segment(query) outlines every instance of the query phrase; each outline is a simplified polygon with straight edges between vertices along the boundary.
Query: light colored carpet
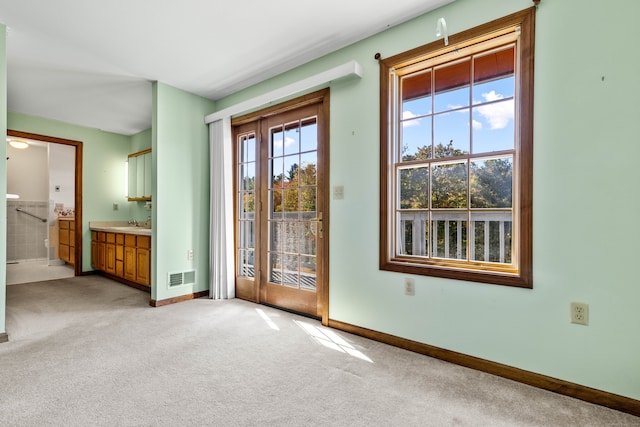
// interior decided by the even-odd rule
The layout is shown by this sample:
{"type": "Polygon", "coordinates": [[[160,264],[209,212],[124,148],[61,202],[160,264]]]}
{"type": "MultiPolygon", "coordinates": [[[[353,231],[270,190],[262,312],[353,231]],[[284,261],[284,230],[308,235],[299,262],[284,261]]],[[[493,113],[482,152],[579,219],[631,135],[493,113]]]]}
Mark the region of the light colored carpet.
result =
{"type": "Polygon", "coordinates": [[[148,307],[148,294],[98,276],[91,276],[7,287],[7,330],[11,341],[0,345],[0,424],[4,426],[575,426],[640,426],[640,418],[541,390],[330,329],[326,329],[317,322],[285,312],[239,300],[221,301],[199,299],[158,308],[148,307]]]}

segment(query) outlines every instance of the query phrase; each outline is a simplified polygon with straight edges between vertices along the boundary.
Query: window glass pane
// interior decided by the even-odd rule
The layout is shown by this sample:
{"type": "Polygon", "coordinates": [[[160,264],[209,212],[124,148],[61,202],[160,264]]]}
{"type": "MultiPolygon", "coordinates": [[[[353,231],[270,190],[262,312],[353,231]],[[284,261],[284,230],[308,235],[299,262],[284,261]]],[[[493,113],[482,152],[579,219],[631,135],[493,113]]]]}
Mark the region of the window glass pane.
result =
{"type": "Polygon", "coordinates": [[[281,255],[276,253],[269,253],[269,263],[270,269],[269,267],[270,272],[269,279],[272,283],[281,284],[283,277],[283,267],[282,262],[281,255]]]}
{"type": "Polygon", "coordinates": [[[286,127],[284,137],[284,154],[297,153],[300,151],[300,129],[298,123],[293,124],[288,124],[286,127]]]}
{"type": "Polygon", "coordinates": [[[244,161],[248,162],[252,162],[255,161],[255,149],[256,151],[255,142],[255,134],[254,136],[253,134],[248,136],[245,140],[245,154],[244,161]]]}
{"type": "Polygon", "coordinates": [[[283,249],[283,243],[285,239],[285,232],[284,223],[280,221],[270,221],[269,224],[270,229],[269,242],[269,247],[270,251],[277,252],[281,252],[283,249]]]}
{"type": "Polygon", "coordinates": [[[317,123],[315,117],[304,122],[303,123],[301,129],[301,152],[312,151],[317,150],[317,123]]]}
{"type": "Polygon", "coordinates": [[[238,255],[238,275],[248,277],[255,277],[255,258],[253,250],[239,250],[238,255]]]}
{"type": "Polygon", "coordinates": [[[427,166],[408,169],[399,169],[400,193],[400,209],[424,209],[428,208],[428,188],[429,178],[428,174],[429,170],[427,166]]]}
{"type": "Polygon", "coordinates": [[[282,157],[278,158],[273,158],[270,163],[271,167],[271,177],[270,188],[282,188],[284,179],[284,161],[282,157]]]}
{"type": "Polygon", "coordinates": [[[240,190],[255,190],[255,162],[244,164],[240,166],[241,181],[240,186],[240,190]]]}
{"type": "Polygon", "coordinates": [[[504,158],[472,161],[471,166],[470,188],[471,194],[471,208],[512,208],[513,172],[513,161],[511,157],[504,158]]]}
{"type": "Polygon", "coordinates": [[[415,119],[402,122],[401,135],[402,153],[402,161],[421,160],[431,159],[432,127],[432,117],[427,118],[415,119]]]}
{"type": "Polygon", "coordinates": [[[435,94],[434,103],[435,113],[459,108],[469,106],[470,94],[470,80],[471,76],[470,67],[470,61],[466,60],[458,63],[435,69],[435,94]]]}
{"type": "Polygon", "coordinates": [[[514,97],[514,88],[515,80],[513,76],[503,78],[499,79],[477,84],[473,88],[473,104],[476,105],[483,103],[491,102],[496,100],[514,97]]]}
{"type": "Polygon", "coordinates": [[[299,255],[288,255],[286,254],[282,256],[283,264],[283,273],[282,271],[283,279],[283,284],[287,286],[298,287],[299,281],[299,255]]]}
{"type": "Polygon", "coordinates": [[[479,106],[473,108],[473,153],[487,153],[495,151],[508,150],[514,149],[515,134],[514,125],[514,100],[510,99],[505,101],[479,106]]]}
{"type": "Polygon", "coordinates": [[[428,256],[428,244],[429,240],[428,236],[429,230],[428,213],[424,212],[416,213],[401,212],[398,216],[399,242],[399,255],[428,256]]]}
{"type": "Polygon", "coordinates": [[[247,136],[239,136],[238,139],[238,163],[246,162],[247,161],[246,156],[247,158],[246,150],[247,150],[246,146],[246,142],[247,136]]]}
{"type": "Polygon", "coordinates": [[[271,157],[278,157],[284,155],[284,138],[282,128],[280,125],[279,127],[271,129],[271,157]]]}
{"type": "Polygon", "coordinates": [[[512,212],[475,212],[471,214],[471,228],[473,235],[471,243],[471,254],[470,259],[474,261],[495,262],[506,263],[508,264],[512,262],[512,245],[513,241],[512,218],[512,212]]]}
{"type": "Polygon", "coordinates": [[[300,190],[300,194],[301,198],[300,199],[299,210],[302,212],[316,212],[316,187],[302,187],[300,190]]]}
{"type": "Polygon", "coordinates": [[[431,95],[431,72],[426,72],[405,77],[401,80],[402,88],[402,118],[407,119],[418,116],[426,115],[431,113],[432,106],[431,95]]]}
{"type": "Polygon", "coordinates": [[[470,149],[470,112],[468,108],[463,110],[436,115],[434,118],[434,135],[435,157],[450,157],[459,155],[468,154],[470,149]]]}
{"type": "MultiPolygon", "coordinates": [[[[293,189],[288,189],[284,190],[284,212],[293,212],[297,213],[299,210],[299,191],[297,187],[293,189]]],[[[293,217],[287,216],[286,219],[290,220],[298,218],[297,216],[293,217]]]]}
{"type": "Polygon", "coordinates": [[[311,290],[316,290],[316,258],[308,256],[300,256],[300,288],[311,290]]]}
{"type": "Polygon", "coordinates": [[[299,185],[315,185],[317,177],[317,169],[316,165],[317,161],[317,152],[311,152],[309,153],[301,154],[300,159],[301,163],[300,170],[299,185]]]}
{"type": "Polygon", "coordinates": [[[255,251],[253,250],[246,250],[248,251],[244,251],[245,255],[244,261],[245,265],[244,270],[244,275],[248,277],[255,277],[255,251]]]}
{"type": "Polygon", "coordinates": [[[245,226],[246,248],[250,249],[254,249],[255,247],[255,223],[252,219],[252,221],[245,221],[245,226]]]}
{"type": "Polygon", "coordinates": [[[313,225],[311,221],[304,221],[300,223],[300,241],[299,239],[300,246],[299,251],[301,254],[314,255],[316,254],[316,237],[313,231],[313,225]]]}
{"type": "Polygon", "coordinates": [[[251,191],[240,192],[241,202],[241,206],[240,219],[247,219],[252,218],[255,211],[255,193],[251,191]]]}
{"type": "Polygon", "coordinates": [[[282,190],[271,190],[270,193],[271,207],[271,211],[270,216],[274,219],[283,219],[282,190]]]}
{"type": "Polygon", "coordinates": [[[282,227],[284,231],[283,242],[283,251],[287,253],[298,253],[298,247],[299,249],[298,240],[298,235],[299,237],[298,228],[298,223],[294,221],[288,221],[282,223],[282,227]]]}
{"type": "Polygon", "coordinates": [[[297,153],[296,155],[288,156],[284,157],[284,182],[286,187],[288,184],[293,185],[297,185],[298,179],[299,160],[299,156],[297,153]]]}
{"type": "Polygon", "coordinates": [[[432,256],[435,257],[451,259],[466,260],[467,256],[466,252],[467,236],[467,220],[466,213],[453,212],[443,213],[432,213],[432,256]]]}
{"type": "Polygon", "coordinates": [[[434,164],[432,170],[432,208],[467,208],[467,171],[466,162],[463,163],[443,164],[434,164]]]}

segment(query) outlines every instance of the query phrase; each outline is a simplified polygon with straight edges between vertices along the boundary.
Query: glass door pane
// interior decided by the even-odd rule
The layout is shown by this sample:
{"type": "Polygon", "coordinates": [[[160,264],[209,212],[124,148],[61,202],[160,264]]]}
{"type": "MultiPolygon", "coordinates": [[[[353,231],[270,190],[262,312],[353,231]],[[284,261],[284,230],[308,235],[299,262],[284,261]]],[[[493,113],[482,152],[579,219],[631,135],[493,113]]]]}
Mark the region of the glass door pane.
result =
{"type": "Polygon", "coordinates": [[[268,254],[268,279],[271,283],[291,288],[316,291],[316,242],[318,230],[317,221],[317,175],[318,145],[317,118],[313,117],[277,125],[269,129],[269,196],[268,231],[269,235],[268,254]]]}

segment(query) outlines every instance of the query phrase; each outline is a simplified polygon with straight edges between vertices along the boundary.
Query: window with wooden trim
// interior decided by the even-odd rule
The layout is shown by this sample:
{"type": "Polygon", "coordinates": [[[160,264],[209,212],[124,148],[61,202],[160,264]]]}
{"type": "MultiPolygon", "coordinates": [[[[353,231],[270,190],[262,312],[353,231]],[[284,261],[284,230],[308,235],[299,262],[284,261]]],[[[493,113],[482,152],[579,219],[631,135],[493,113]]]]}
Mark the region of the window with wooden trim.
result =
{"type": "Polygon", "coordinates": [[[439,41],[380,61],[381,81],[381,226],[380,269],[391,271],[521,287],[532,287],[532,241],[533,65],[535,7],[449,37],[448,47],[439,41]]]}

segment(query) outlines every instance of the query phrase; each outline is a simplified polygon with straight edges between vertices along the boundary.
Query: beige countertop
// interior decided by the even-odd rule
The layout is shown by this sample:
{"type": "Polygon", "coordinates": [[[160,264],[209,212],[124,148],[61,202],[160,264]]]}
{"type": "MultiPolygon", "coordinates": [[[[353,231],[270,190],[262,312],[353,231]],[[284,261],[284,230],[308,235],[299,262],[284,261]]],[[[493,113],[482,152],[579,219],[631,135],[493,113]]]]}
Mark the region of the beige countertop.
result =
{"type": "Polygon", "coordinates": [[[146,235],[151,236],[152,232],[152,228],[146,228],[143,226],[135,226],[127,223],[127,221],[90,221],[89,226],[90,230],[94,231],[98,231],[129,234],[146,235]]]}

